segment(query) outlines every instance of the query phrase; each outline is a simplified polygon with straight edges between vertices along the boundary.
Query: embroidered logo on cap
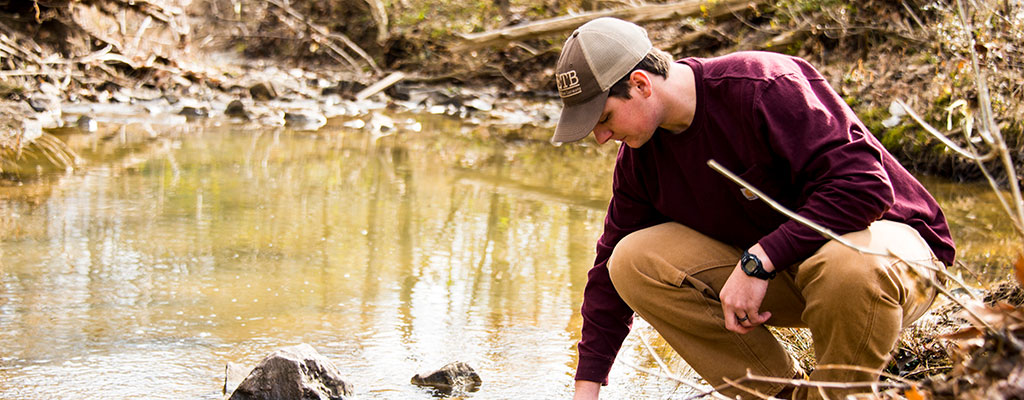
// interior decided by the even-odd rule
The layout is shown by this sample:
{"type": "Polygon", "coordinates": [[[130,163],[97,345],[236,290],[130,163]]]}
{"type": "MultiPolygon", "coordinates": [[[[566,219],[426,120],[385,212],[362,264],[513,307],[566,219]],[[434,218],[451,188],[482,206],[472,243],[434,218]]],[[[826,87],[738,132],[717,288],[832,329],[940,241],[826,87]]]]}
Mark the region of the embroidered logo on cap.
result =
{"type": "Polygon", "coordinates": [[[556,79],[559,94],[561,98],[567,98],[581,93],[582,91],[576,70],[570,70],[566,72],[557,74],[556,79]]]}

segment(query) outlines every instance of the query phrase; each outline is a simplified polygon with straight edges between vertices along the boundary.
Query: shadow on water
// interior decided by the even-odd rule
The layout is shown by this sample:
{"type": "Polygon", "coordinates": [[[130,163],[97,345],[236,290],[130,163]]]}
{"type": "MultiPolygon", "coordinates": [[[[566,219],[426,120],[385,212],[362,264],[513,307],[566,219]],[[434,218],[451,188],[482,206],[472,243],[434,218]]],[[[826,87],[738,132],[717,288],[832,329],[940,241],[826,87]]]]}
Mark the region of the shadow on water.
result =
{"type": "MultiPolygon", "coordinates": [[[[610,191],[615,148],[584,145],[552,147],[544,139],[546,132],[518,133],[509,141],[495,128],[468,127],[447,118],[417,116],[425,129],[379,137],[331,124],[314,133],[222,126],[184,126],[154,135],[139,126],[111,127],[92,135],[70,133],[66,138],[87,163],[75,173],[44,173],[21,185],[0,187],[0,355],[0,398],[218,398],[225,362],[252,365],[275,348],[305,342],[336,362],[362,398],[431,398],[431,394],[408,383],[413,374],[458,360],[472,364],[485,381],[473,398],[517,398],[527,389],[539,398],[567,397],[571,390],[582,293],[610,191]]],[[[1012,236],[984,189],[966,193],[963,185],[927,181],[948,212],[965,262],[985,266],[982,276],[997,277],[1012,236]]],[[[617,364],[606,392],[610,398],[635,398],[672,390],[672,385],[617,364]]],[[[623,357],[644,358],[642,348],[626,347],[623,357]]]]}

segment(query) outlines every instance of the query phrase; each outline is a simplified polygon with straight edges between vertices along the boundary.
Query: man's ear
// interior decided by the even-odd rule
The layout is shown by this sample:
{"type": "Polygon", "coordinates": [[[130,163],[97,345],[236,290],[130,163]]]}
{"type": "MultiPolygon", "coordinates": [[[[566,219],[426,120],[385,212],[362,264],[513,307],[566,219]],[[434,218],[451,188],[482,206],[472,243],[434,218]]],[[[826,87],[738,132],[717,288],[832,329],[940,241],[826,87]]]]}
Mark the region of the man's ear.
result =
{"type": "Polygon", "coordinates": [[[648,72],[643,70],[638,69],[630,72],[630,79],[640,92],[642,96],[646,97],[650,96],[652,92],[651,83],[651,77],[648,72]]]}

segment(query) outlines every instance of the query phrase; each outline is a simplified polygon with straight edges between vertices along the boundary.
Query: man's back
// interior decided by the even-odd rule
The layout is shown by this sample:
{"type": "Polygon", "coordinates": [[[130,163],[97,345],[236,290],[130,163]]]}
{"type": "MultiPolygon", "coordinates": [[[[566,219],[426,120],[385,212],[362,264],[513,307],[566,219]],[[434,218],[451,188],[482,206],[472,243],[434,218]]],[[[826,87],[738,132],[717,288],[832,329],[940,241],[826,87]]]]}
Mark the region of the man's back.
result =
{"type": "MultiPolygon", "coordinates": [[[[759,240],[770,248],[769,255],[783,268],[817,249],[826,239],[775,211],[705,165],[708,159],[716,160],[782,204],[839,233],[861,230],[879,217],[905,223],[919,231],[943,262],[952,263],[954,250],[945,219],[932,197],[877,141],[827,83],[809,64],[799,59],[772,53],[743,52],[717,58],[681,60],[695,70],[698,111],[691,127],[678,135],[660,129],[646,145],[638,149],[621,147],[616,170],[616,191],[651,207],[646,210],[631,205],[628,210],[611,210],[616,219],[647,220],[653,223],[674,220],[724,242],[746,248],[759,240]]],[[[612,237],[629,232],[611,232],[612,237]]]]}

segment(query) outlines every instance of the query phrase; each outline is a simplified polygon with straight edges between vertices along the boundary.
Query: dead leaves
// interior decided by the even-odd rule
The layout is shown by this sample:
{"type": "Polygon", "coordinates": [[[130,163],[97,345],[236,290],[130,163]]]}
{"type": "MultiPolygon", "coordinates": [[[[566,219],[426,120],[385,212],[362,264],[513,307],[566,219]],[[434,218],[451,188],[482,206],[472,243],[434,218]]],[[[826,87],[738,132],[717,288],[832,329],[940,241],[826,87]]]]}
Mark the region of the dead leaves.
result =
{"type": "MultiPolygon", "coordinates": [[[[923,383],[923,387],[935,399],[992,399],[1019,398],[1024,392],[1024,308],[999,300],[987,304],[981,301],[969,300],[964,303],[965,307],[958,316],[969,322],[969,327],[939,337],[951,342],[949,350],[953,366],[947,377],[936,376],[923,383]]],[[[1018,281],[1024,281],[1024,262],[1020,257],[1014,266],[1018,281]]],[[[909,400],[915,394],[907,390],[906,396],[909,400]]]]}

